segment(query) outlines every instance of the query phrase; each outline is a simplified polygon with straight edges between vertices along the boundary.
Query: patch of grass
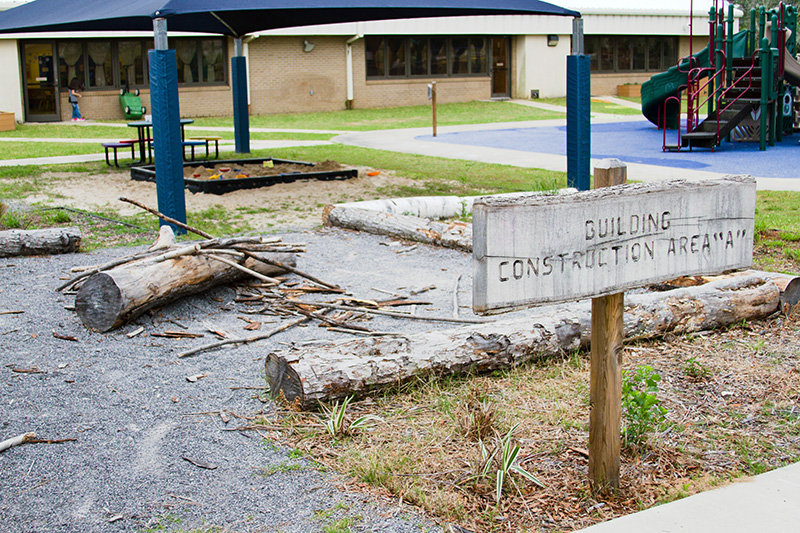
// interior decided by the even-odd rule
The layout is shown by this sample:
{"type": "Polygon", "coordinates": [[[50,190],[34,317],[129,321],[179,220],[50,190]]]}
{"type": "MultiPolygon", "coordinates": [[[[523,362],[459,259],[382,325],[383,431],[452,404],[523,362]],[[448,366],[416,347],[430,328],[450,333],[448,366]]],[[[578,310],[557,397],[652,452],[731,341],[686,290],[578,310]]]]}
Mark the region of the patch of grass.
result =
{"type": "Polygon", "coordinates": [[[77,139],[95,138],[100,139],[123,139],[136,132],[134,128],[121,127],[104,125],[82,125],[50,123],[46,124],[17,124],[15,130],[0,132],[0,139],[9,138],[39,138],[46,139],[50,138],[77,139]]]}
{"type": "MultiPolygon", "coordinates": [[[[0,139],[0,159],[6,160],[13,159],[21,159],[37,157],[48,157],[91,154],[103,153],[103,149],[100,144],[86,143],[47,143],[31,141],[32,142],[5,142],[0,139]]],[[[124,159],[124,151],[119,154],[124,159]]]]}
{"type": "Polygon", "coordinates": [[[163,515],[157,515],[151,518],[147,525],[139,530],[143,533],[156,533],[162,531],[166,531],[173,526],[181,523],[182,519],[178,516],[172,513],[168,513],[163,515]]]}
{"type": "Polygon", "coordinates": [[[277,158],[317,162],[332,159],[346,165],[361,166],[390,170],[402,176],[419,182],[419,186],[388,186],[380,192],[385,196],[448,195],[473,195],[491,192],[505,192],[539,190],[549,190],[566,187],[566,173],[553,171],[433,157],[340,145],[329,145],[313,147],[296,147],[254,152],[253,157],[273,156],[277,158]]]}
{"type": "Polygon", "coordinates": [[[352,531],[351,527],[362,521],[363,517],[359,515],[342,518],[322,527],[322,533],[349,533],[352,531]]]}
{"type": "Polygon", "coordinates": [[[212,235],[230,235],[244,232],[252,230],[249,222],[240,213],[235,210],[230,210],[220,205],[216,205],[205,210],[187,212],[187,221],[188,225],[202,230],[212,235]]]}
{"type": "Polygon", "coordinates": [[[256,472],[257,475],[263,477],[268,477],[280,473],[286,473],[290,472],[301,471],[307,468],[303,465],[295,463],[291,463],[283,462],[273,466],[259,468],[256,472]]]}
{"type": "MultiPolygon", "coordinates": [[[[250,127],[257,128],[313,129],[351,131],[427,127],[431,126],[431,108],[428,104],[420,106],[396,107],[370,109],[357,109],[345,111],[260,115],[250,117],[250,127]]],[[[552,112],[506,102],[473,101],[465,103],[439,104],[437,108],[437,121],[439,126],[493,122],[507,122],[537,120],[566,117],[564,113],[552,112]]],[[[195,121],[195,126],[232,126],[232,118],[202,118],[195,121]]]]}

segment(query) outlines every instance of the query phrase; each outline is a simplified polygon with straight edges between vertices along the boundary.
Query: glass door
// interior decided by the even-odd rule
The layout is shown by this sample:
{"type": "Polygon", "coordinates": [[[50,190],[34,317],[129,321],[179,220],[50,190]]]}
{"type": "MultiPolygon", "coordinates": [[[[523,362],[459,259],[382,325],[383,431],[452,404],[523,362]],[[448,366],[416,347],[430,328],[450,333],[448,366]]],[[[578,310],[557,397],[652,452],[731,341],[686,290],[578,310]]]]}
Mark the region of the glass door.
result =
{"type": "Polygon", "coordinates": [[[492,38],[492,97],[510,97],[510,74],[509,61],[510,57],[509,48],[509,38],[492,38]]]}
{"type": "Polygon", "coordinates": [[[60,121],[60,111],[57,82],[57,66],[55,62],[54,45],[50,42],[29,42],[22,45],[24,76],[24,91],[27,121],[38,122],[60,121]]]}

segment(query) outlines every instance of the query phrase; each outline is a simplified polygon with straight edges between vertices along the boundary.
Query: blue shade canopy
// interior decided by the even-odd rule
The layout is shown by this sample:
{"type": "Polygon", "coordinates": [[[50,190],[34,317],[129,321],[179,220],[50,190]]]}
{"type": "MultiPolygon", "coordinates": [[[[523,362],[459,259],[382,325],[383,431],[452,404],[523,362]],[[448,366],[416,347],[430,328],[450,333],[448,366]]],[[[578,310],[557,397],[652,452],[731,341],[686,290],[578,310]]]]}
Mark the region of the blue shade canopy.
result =
{"type": "Polygon", "coordinates": [[[228,35],[237,37],[254,32],[279,28],[345,22],[427,17],[483,15],[547,15],[580,17],[580,13],[538,0],[394,0],[387,2],[372,0],[79,0],[37,0],[0,13],[0,33],[58,31],[151,31],[153,27],[152,18],[165,17],[170,31],[186,31],[228,35]]]}

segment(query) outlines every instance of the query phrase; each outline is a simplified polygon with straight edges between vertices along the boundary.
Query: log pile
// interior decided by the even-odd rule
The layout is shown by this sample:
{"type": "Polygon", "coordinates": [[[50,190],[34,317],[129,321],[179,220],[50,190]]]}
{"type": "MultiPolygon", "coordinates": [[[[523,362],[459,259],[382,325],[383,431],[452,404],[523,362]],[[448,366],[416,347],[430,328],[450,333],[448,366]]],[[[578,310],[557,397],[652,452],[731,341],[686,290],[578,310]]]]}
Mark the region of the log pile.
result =
{"type": "Polygon", "coordinates": [[[201,292],[218,285],[230,283],[249,275],[271,284],[279,283],[272,276],[284,272],[284,268],[275,266],[274,262],[291,267],[295,266],[295,252],[303,250],[296,246],[281,243],[280,239],[255,237],[211,239],[185,246],[172,245],[165,248],[163,235],[151,251],[92,269],[61,287],[69,287],[85,278],[76,294],[75,307],[79,318],[88,329],[100,332],[107,332],[122,325],[154,307],[163,305],[180,297],[201,292]]]}
{"type": "Polygon", "coordinates": [[[76,227],[55,227],[46,229],[30,230],[8,230],[0,231],[0,257],[59,254],[77,252],[80,246],[81,238],[81,230],[76,227]]]}
{"type": "MultiPolygon", "coordinates": [[[[489,371],[512,367],[533,359],[546,358],[589,346],[591,312],[587,301],[575,304],[542,308],[536,315],[445,331],[435,331],[402,337],[385,337],[353,340],[269,353],[266,362],[267,377],[272,395],[281,396],[300,409],[316,409],[320,401],[332,401],[352,395],[361,396],[428,374],[443,375],[462,372],[489,371]]],[[[797,278],[750,272],[744,274],[718,278],[706,284],[667,291],[626,296],[625,331],[627,339],[655,338],[668,333],[683,334],[722,327],[742,321],[765,317],[781,309],[782,292],[778,285],[797,283],[797,278]]]]}

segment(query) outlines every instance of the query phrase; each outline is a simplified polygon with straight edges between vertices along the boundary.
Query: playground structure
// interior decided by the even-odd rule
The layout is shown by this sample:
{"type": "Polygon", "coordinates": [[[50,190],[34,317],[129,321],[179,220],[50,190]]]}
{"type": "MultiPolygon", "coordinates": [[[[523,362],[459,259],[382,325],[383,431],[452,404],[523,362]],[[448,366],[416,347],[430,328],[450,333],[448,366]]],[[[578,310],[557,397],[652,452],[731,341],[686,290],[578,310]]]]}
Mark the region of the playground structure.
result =
{"type": "Polygon", "coordinates": [[[795,108],[795,87],[800,86],[800,64],[795,57],[797,50],[797,8],[780,3],[777,8],[768,10],[763,6],[750,11],[750,23],[747,29],[734,33],[734,6],[729,4],[727,15],[716,1],[709,11],[709,40],[706,48],[683,59],[668,71],[655,75],[641,86],[642,111],[645,117],[664,131],[662,151],[679,151],[683,148],[716,148],[724,141],[759,141],[761,151],[794,131],[797,114],[795,108]],[[681,119],[682,106],[686,114],[685,123],[681,119]]]}

